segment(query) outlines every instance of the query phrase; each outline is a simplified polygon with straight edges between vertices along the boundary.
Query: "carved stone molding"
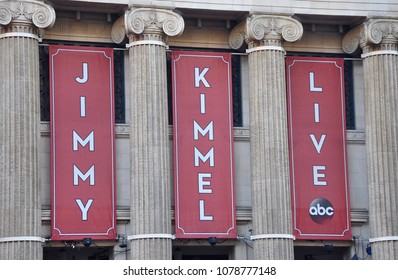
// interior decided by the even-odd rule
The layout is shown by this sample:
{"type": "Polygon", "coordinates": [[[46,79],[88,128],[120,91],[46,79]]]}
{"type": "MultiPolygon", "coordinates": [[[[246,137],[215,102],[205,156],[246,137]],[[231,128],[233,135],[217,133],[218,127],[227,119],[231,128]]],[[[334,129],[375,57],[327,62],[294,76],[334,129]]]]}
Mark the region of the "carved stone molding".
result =
{"type": "Polygon", "coordinates": [[[248,40],[256,40],[258,41],[271,38],[283,39],[289,42],[294,42],[298,40],[302,37],[303,33],[303,28],[300,22],[289,17],[282,16],[266,15],[253,15],[248,18],[247,23],[247,32],[248,40]]]}
{"type": "Polygon", "coordinates": [[[22,1],[4,1],[0,2],[0,25],[6,26],[13,23],[18,24],[18,23],[25,24],[32,24],[38,28],[42,29],[46,28],[50,28],[54,25],[56,17],[53,7],[40,1],[28,0],[24,0],[22,1]]]}
{"type": "Polygon", "coordinates": [[[248,43],[250,49],[251,48],[257,46],[282,46],[283,41],[292,42],[298,41],[303,36],[303,28],[301,23],[287,16],[266,15],[258,14],[253,14],[247,18],[247,19],[236,26],[230,33],[229,42],[230,46],[234,49],[238,49],[243,46],[244,42],[248,43]]]}
{"type": "Polygon", "coordinates": [[[366,43],[371,44],[390,44],[390,43],[394,44],[398,44],[398,20],[390,19],[369,19],[365,24],[365,29],[366,43]]]}
{"type": "Polygon", "coordinates": [[[356,27],[347,33],[344,37],[342,43],[343,50],[347,53],[353,53],[360,47],[363,51],[365,55],[368,52],[375,51],[378,49],[385,51],[391,50],[396,51],[398,42],[398,19],[379,19],[371,18],[366,21],[360,25],[356,27]]]}
{"type": "Polygon", "coordinates": [[[119,17],[113,25],[111,31],[111,33],[112,41],[117,44],[123,44],[126,40],[126,33],[125,20],[125,16],[123,15],[120,17],[119,17]]]}
{"type": "Polygon", "coordinates": [[[345,52],[351,54],[355,52],[360,46],[361,37],[362,38],[364,38],[363,31],[363,25],[360,25],[350,30],[343,38],[342,43],[342,47],[344,51],[345,52]]]}
{"type": "Polygon", "coordinates": [[[163,41],[165,40],[164,35],[169,36],[178,36],[182,34],[185,25],[182,17],[178,14],[170,10],[146,8],[135,8],[133,7],[125,12],[125,22],[126,32],[131,42],[142,40],[154,40],[163,41]]]}
{"type": "Polygon", "coordinates": [[[243,20],[231,30],[229,37],[229,44],[231,48],[235,49],[239,49],[243,47],[245,43],[246,39],[246,22],[247,21],[243,20]]]}
{"type": "Polygon", "coordinates": [[[247,40],[249,44],[255,42],[260,42],[260,45],[281,45],[283,41],[292,42],[298,41],[302,37],[303,33],[303,28],[302,24],[298,21],[286,16],[266,15],[259,15],[255,14],[250,16],[247,20],[246,33],[247,31],[247,40]]]}

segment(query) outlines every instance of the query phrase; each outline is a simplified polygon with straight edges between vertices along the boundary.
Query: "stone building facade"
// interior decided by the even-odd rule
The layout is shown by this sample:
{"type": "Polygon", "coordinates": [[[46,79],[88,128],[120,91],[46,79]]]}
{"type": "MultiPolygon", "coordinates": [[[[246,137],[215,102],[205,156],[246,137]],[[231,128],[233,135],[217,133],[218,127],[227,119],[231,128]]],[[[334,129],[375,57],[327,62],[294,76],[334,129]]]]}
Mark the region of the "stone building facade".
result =
{"type": "Polygon", "coordinates": [[[50,2],[29,0],[13,1],[0,0],[0,64],[4,66],[0,76],[1,109],[0,190],[0,259],[398,259],[398,169],[398,99],[398,3],[394,1],[295,1],[204,1],[54,0],[50,2]],[[87,245],[80,240],[51,241],[50,123],[48,93],[48,49],[50,45],[97,46],[113,48],[117,54],[115,85],[119,94],[116,98],[116,202],[116,240],[94,240],[87,245]],[[233,72],[238,90],[234,99],[234,149],[237,237],[232,239],[216,240],[212,246],[207,239],[174,239],[173,158],[173,138],[169,99],[171,84],[167,59],[172,50],[224,51],[231,54],[237,62],[233,72]],[[346,67],[347,152],[352,240],[295,240],[292,234],[292,213],[286,99],[285,58],[292,55],[301,56],[345,58],[346,67]]]}

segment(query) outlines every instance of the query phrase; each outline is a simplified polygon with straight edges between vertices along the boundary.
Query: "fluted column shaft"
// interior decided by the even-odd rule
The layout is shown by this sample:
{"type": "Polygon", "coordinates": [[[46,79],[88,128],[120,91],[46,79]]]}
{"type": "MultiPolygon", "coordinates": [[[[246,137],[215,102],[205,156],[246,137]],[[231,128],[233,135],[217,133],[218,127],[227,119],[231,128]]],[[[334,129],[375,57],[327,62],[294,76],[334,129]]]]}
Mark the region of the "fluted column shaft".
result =
{"type": "MultiPolygon", "coordinates": [[[[252,191],[253,234],[292,234],[291,209],[289,175],[289,163],[287,127],[284,62],[284,55],[282,51],[267,50],[249,53],[250,94],[251,161],[252,191]]],[[[293,259],[293,241],[288,239],[267,238],[254,241],[255,259],[293,259]]]]}
{"type": "Polygon", "coordinates": [[[168,10],[149,9],[141,8],[137,9],[131,8],[126,14],[126,25],[129,38],[130,80],[131,91],[130,96],[130,117],[131,133],[130,140],[131,174],[131,229],[133,236],[131,242],[131,259],[171,259],[172,254],[171,231],[171,189],[170,185],[168,119],[167,89],[166,48],[165,37],[181,34],[184,26],[182,18],[178,15],[168,10]]]}
{"type": "MultiPolygon", "coordinates": [[[[370,220],[372,237],[398,236],[398,137],[398,73],[397,69],[398,63],[398,54],[394,55],[382,55],[369,57],[364,59],[364,67],[365,81],[366,136],[368,163],[369,192],[370,204],[370,220]]],[[[374,259],[398,259],[398,237],[395,241],[372,242],[373,256],[374,259]]]]}
{"type": "Polygon", "coordinates": [[[283,45],[283,40],[296,41],[301,37],[303,32],[301,24],[287,17],[260,15],[252,15],[247,22],[247,35],[249,58],[249,74],[251,154],[252,211],[253,215],[254,259],[294,259],[292,232],[292,218],[290,184],[286,97],[285,56],[283,45]]]}
{"type": "Polygon", "coordinates": [[[359,45],[363,51],[363,59],[365,90],[366,140],[369,192],[369,220],[371,228],[372,259],[398,259],[398,123],[398,20],[390,19],[370,19],[345,36],[342,47],[349,53],[354,51],[359,45]]]}
{"type": "Polygon", "coordinates": [[[42,246],[40,242],[41,213],[39,175],[39,158],[38,154],[40,131],[40,97],[38,45],[38,27],[48,27],[52,25],[55,19],[55,14],[52,8],[37,1],[22,1],[18,2],[2,1],[0,5],[0,64],[3,70],[0,76],[0,191],[0,241],[0,259],[42,259],[42,246]]]}

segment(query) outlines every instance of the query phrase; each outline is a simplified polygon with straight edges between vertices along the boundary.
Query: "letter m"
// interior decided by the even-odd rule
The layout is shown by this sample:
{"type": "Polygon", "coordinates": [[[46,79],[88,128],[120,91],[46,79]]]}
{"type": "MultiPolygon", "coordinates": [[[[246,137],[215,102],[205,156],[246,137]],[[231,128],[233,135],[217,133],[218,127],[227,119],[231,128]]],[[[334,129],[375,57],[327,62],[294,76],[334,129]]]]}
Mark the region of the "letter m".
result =
{"type": "Polygon", "coordinates": [[[78,186],[79,184],[79,177],[82,181],[86,181],[89,177],[89,182],[90,186],[94,186],[95,184],[95,174],[94,165],[92,165],[88,171],[84,174],[79,170],[79,168],[74,165],[73,168],[74,186],[78,186]]]}
{"type": "Polygon", "coordinates": [[[209,140],[214,140],[213,131],[213,121],[211,121],[203,130],[202,128],[194,119],[194,140],[198,140],[199,138],[199,133],[203,136],[205,136],[208,132],[209,136],[209,140]]]}
{"type": "Polygon", "coordinates": [[[73,151],[78,151],[78,142],[83,147],[89,144],[89,151],[94,151],[94,131],[91,131],[91,132],[84,140],[80,137],[78,133],[76,133],[73,129],[73,151]]]}
{"type": "Polygon", "coordinates": [[[194,148],[194,158],[195,166],[198,167],[199,165],[199,160],[203,161],[201,162],[205,162],[208,160],[210,161],[209,165],[211,166],[209,167],[214,167],[214,148],[212,147],[206,155],[203,155],[195,146],[194,148]]]}

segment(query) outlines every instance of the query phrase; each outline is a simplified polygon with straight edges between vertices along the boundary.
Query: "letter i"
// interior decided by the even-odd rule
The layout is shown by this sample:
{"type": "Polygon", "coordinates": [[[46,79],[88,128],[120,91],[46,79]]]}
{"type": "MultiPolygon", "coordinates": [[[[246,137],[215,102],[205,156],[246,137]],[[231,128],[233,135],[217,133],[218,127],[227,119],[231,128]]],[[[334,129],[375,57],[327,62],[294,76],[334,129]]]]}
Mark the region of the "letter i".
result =
{"type": "Polygon", "coordinates": [[[81,96],[80,99],[80,116],[82,117],[86,117],[86,98],[85,96],[81,96]]]}
{"type": "Polygon", "coordinates": [[[319,123],[320,121],[319,109],[319,105],[318,103],[314,103],[314,119],[315,123],[319,123]]]}
{"type": "Polygon", "coordinates": [[[206,98],[204,93],[201,93],[200,96],[200,112],[201,114],[205,114],[206,112],[206,98]]]}

